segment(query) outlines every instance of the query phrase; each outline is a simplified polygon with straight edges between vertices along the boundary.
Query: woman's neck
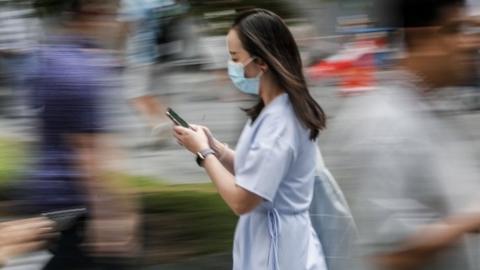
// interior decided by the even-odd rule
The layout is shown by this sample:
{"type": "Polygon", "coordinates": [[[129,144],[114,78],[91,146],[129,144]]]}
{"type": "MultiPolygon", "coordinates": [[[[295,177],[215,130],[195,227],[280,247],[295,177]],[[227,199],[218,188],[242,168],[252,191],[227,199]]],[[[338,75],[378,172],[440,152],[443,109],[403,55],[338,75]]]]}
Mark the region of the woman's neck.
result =
{"type": "Polygon", "coordinates": [[[260,96],[262,100],[265,105],[266,106],[271,103],[274,99],[285,92],[282,88],[281,88],[269,78],[265,76],[262,82],[262,86],[260,90],[260,96]]]}

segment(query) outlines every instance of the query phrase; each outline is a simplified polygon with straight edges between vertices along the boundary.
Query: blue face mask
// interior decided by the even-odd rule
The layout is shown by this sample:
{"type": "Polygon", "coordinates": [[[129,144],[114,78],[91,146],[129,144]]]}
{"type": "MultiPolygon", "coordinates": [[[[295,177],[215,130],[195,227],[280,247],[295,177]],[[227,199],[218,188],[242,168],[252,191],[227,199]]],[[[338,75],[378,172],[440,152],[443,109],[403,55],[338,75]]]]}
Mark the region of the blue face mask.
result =
{"type": "Polygon", "coordinates": [[[262,74],[262,71],[256,78],[245,78],[245,66],[246,66],[253,61],[253,57],[245,64],[240,63],[236,63],[230,60],[228,63],[228,73],[230,78],[235,86],[241,91],[247,94],[254,95],[259,95],[260,82],[260,78],[262,74]]]}

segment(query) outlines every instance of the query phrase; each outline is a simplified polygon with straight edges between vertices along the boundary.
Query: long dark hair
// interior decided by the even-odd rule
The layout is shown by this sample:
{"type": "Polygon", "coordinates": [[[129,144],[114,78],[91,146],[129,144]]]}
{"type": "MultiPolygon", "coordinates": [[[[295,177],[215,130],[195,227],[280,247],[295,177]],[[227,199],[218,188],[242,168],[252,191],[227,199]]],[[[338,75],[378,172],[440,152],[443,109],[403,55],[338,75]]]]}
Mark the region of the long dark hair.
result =
{"type": "MultiPolygon", "coordinates": [[[[268,66],[273,77],[277,82],[287,93],[292,104],[297,117],[304,127],[310,129],[310,139],[315,140],[318,136],[320,131],[326,127],[326,117],[324,111],[311,95],[308,89],[302,69],[302,63],[299,51],[296,43],[289,29],[280,17],[274,13],[270,11],[262,9],[254,9],[241,13],[235,20],[231,29],[236,31],[245,50],[251,55],[264,61],[268,66]]],[[[248,116],[254,121],[259,115],[265,106],[261,98],[258,103],[251,108],[245,110],[248,116]]]]}

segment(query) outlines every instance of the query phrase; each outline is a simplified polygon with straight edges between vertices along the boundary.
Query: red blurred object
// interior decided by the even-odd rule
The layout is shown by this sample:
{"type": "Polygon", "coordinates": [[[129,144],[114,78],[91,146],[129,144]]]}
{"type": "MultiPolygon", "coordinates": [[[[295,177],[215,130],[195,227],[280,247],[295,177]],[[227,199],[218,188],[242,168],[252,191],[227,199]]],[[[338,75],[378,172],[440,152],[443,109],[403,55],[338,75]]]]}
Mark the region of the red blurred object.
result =
{"type": "Polygon", "coordinates": [[[376,70],[374,58],[374,54],[378,48],[377,44],[369,42],[356,42],[351,44],[337,54],[318,62],[307,69],[308,77],[314,80],[321,80],[331,78],[335,78],[339,80],[339,90],[341,95],[345,95],[372,90],[375,83],[374,74],[376,70]]]}

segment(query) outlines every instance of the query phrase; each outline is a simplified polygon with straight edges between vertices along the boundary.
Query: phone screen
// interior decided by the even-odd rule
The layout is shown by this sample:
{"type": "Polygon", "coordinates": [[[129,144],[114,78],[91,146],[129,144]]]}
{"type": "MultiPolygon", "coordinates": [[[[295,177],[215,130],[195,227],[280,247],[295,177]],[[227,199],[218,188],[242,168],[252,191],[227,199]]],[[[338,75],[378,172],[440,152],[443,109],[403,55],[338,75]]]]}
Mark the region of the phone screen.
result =
{"type": "Polygon", "coordinates": [[[182,126],[186,128],[191,128],[189,124],[183,119],[174,111],[170,108],[169,107],[166,113],[166,114],[174,123],[174,124],[182,126]]]}

